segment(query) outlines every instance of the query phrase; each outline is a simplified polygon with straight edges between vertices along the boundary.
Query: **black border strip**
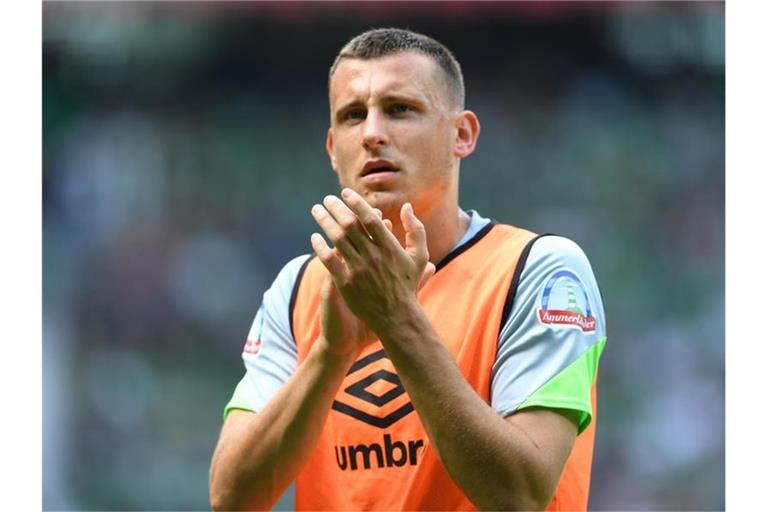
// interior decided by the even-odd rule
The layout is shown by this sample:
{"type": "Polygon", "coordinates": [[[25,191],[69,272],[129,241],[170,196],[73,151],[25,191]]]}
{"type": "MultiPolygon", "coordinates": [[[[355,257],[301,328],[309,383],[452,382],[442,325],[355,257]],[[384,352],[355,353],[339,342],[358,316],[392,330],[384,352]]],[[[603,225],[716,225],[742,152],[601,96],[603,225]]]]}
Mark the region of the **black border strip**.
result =
{"type": "Polygon", "coordinates": [[[370,364],[380,359],[387,357],[385,350],[382,349],[378,351],[370,354],[356,361],[350,368],[346,375],[349,375],[370,364]]]}
{"type": "Polygon", "coordinates": [[[383,429],[388,427],[405,416],[414,411],[414,407],[410,401],[388,415],[383,417],[374,416],[341,402],[335,400],[332,404],[332,409],[352,417],[367,424],[383,429]]]}
{"type": "Polygon", "coordinates": [[[447,265],[451,261],[480,241],[484,236],[488,234],[497,223],[495,220],[490,220],[488,224],[482,228],[469,240],[464,244],[458,247],[449,253],[435,265],[436,269],[436,272],[447,265]]]}
{"type": "Polygon", "coordinates": [[[520,255],[515,269],[502,312],[502,316],[498,331],[500,335],[501,332],[506,323],[511,312],[522,272],[530,252],[535,242],[541,238],[548,236],[560,236],[552,233],[546,233],[537,236],[527,243],[520,255]]]}
{"type": "Polygon", "coordinates": [[[300,284],[304,273],[307,267],[310,262],[315,256],[309,256],[300,268],[295,281],[293,287],[289,304],[289,323],[291,331],[291,334],[294,340],[296,344],[296,340],[294,332],[293,317],[294,310],[300,284]]]}

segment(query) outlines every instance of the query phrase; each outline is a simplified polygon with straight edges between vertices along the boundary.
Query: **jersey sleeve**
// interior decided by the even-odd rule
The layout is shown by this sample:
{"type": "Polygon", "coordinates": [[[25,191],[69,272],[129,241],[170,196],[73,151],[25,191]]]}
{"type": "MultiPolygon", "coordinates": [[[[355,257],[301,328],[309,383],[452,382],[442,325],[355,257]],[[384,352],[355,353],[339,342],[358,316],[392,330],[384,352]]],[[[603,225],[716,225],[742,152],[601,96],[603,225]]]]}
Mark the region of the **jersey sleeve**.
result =
{"type": "Polygon", "coordinates": [[[588,426],[592,418],[591,393],[597,371],[598,362],[606,342],[605,316],[601,296],[589,261],[579,246],[570,240],[559,236],[543,236],[535,240],[525,261],[513,302],[513,307],[500,333],[496,359],[492,371],[491,405],[502,417],[529,407],[568,409],[579,412],[579,434],[588,426]]]}
{"type": "Polygon", "coordinates": [[[306,255],[293,259],[282,269],[269,289],[264,293],[262,303],[256,314],[243,349],[242,356],[246,371],[236,388],[232,397],[224,409],[224,419],[232,409],[240,409],[257,412],[265,406],[296,370],[297,364],[297,349],[291,330],[290,303],[294,287],[310,256],[306,255]]]}

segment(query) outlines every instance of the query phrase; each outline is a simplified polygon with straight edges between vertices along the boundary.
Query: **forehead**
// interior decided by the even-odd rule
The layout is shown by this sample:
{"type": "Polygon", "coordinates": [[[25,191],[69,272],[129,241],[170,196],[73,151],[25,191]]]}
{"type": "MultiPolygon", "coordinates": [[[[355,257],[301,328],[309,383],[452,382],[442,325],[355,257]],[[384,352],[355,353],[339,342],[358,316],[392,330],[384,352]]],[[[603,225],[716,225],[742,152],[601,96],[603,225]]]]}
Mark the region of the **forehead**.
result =
{"type": "Polygon", "coordinates": [[[399,94],[419,96],[435,103],[447,95],[446,87],[441,77],[439,65],[431,58],[418,52],[406,51],[372,59],[361,59],[345,58],[341,59],[330,81],[330,99],[332,109],[335,105],[358,99],[363,101],[373,97],[395,94],[399,94]]]}

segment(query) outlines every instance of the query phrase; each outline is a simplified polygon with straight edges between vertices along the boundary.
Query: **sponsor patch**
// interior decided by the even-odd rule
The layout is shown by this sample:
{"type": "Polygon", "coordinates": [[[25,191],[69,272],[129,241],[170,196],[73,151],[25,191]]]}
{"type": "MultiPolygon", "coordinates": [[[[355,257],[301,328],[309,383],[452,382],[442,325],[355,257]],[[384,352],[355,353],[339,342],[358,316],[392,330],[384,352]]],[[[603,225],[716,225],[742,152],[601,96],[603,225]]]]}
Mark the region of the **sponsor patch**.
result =
{"type": "Polygon", "coordinates": [[[568,270],[561,270],[556,272],[549,278],[543,290],[537,315],[539,322],[546,325],[561,325],[579,329],[584,332],[593,332],[596,328],[596,320],[591,309],[589,299],[582,282],[575,272],[568,270]]]}
{"type": "Polygon", "coordinates": [[[254,339],[256,340],[247,339],[242,353],[253,355],[258,355],[261,349],[263,343],[261,339],[254,339]]]}
{"type": "Polygon", "coordinates": [[[259,354],[263,345],[262,338],[264,323],[264,305],[262,304],[259,309],[243,349],[243,354],[254,355],[254,356],[259,354]]]}

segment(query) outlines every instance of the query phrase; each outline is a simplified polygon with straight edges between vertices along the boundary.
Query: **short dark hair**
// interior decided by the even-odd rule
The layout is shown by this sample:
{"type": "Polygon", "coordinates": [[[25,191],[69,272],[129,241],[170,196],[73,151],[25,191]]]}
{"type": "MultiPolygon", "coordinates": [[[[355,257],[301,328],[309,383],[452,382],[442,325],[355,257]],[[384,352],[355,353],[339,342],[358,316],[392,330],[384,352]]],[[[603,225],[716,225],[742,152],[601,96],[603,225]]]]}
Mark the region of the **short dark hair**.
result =
{"type": "Polygon", "coordinates": [[[447,88],[452,100],[460,109],[464,108],[465,91],[463,77],[460,65],[448,48],[437,41],[425,35],[408,30],[395,28],[380,28],[366,31],[350,40],[340,51],[336,57],[330,69],[329,76],[329,83],[340,61],[345,58],[360,59],[373,59],[405,51],[415,51],[423,54],[434,60],[442,70],[447,88]]]}

